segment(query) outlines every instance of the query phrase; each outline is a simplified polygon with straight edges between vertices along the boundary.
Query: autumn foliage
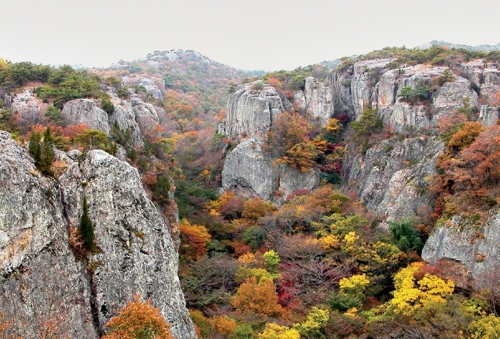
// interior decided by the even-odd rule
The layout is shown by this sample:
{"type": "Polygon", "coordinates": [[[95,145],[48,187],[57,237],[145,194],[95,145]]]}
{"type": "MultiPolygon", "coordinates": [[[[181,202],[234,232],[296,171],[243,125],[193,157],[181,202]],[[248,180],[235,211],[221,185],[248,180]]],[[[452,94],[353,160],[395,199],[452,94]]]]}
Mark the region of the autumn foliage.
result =
{"type": "Polygon", "coordinates": [[[172,339],[169,328],[170,327],[162,316],[159,309],[152,306],[151,300],[144,302],[140,301],[141,297],[138,295],[121,310],[118,315],[112,318],[106,325],[109,330],[107,335],[101,337],[105,339],[172,339]]]}
{"type": "Polygon", "coordinates": [[[207,245],[210,241],[212,237],[208,232],[207,228],[202,225],[191,224],[186,220],[184,218],[180,224],[180,233],[181,243],[180,254],[185,257],[191,260],[196,260],[202,256],[207,254],[207,245]]]}
{"type": "Polygon", "coordinates": [[[236,310],[243,313],[254,313],[260,316],[266,316],[270,317],[281,318],[285,316],[286,312],[278,302],[278,296],[274,285],[272,281],[268,279],[264,279],[259,283],[255,277],[251,277],[240,286],[235,296],[232,300],[231,303],[236,310]]]}
{"type": "Polygon", "coordinates": [[[470,216],[476,213],[480,213],[485,209],[497,204],[496,198],[499,192],[500,176],[499,168],[500,164],[500,126],[483,127],[476,123],[467,123],[452,136],[446,150],[438,159],[437,166],[439,173],[435,178],[431,189],[439,195],[436,204],[436,212],[438,216],[454,214],[460,212],[470,216]]]}

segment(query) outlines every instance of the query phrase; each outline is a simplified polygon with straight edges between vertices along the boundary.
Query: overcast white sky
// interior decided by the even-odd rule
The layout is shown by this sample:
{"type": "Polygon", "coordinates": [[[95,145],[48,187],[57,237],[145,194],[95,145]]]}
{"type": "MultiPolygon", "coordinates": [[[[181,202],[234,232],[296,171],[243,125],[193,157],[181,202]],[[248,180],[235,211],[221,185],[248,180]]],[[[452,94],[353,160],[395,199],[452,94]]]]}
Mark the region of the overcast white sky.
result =
{"type": "Polygon", "coordinates": [[[156,50],[189,49],[197,51],[218,62],[240,69],[257,69],[270,70],[291,69],[341,57],[365,53],[388,46],[411,47],[437,40],[471,45],[500,43],[498,18],[500,7],[498,0],[451,1],[435,0],[406,1],[402,0],[309,0],[305,1],[279,0],[145,0],[138,1],[114,0],[1,0],[2,14],[0,20],[0,57],[13,62],[26,61],[47,64],[64,64],[103,67],[121,60],[131,61],[143,57],[156,50]]]}

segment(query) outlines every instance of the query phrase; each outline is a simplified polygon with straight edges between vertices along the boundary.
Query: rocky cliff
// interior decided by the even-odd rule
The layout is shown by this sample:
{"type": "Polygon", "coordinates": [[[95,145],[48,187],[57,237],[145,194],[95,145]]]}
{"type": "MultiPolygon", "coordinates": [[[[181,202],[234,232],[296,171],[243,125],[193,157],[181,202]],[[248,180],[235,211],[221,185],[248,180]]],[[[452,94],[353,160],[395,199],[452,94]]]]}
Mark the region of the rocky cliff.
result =
{"type": "Polygon", "coordinates": [[[265,200],[274,201],[278,203],[282,202],[287,196],[297,190],[310,190],[319,186],[319,174],[314,170],[304,173],[290,167],[282,165],[278,166],[273,163],[275,159],[265,154],[261,148],[262,140],[254,138],[246,138],[226,157],[222,174],[222,181],[223,189],[234,191],[239,195],[245,197],[251,197],[258,196],[265,200]]]}
{"type": "Polygon", "coordinates": [[[439,226],[434,229],[432,234],[427,241],[422,252],[422,257],[425,261],[436,264],[451,262],[453,263],[453,271],[447,271],[448,274],[455,274],[458,279],[455,279],[458,286],[464,288],[476,287],[483,288],[490,288],[498,284],[498,279],[500,267],[500,249],[498,246],[500,239],[500,214],[497,210],[492,210],[488,221],[483,226],[474,225],[458,216],[454,217],[448,224],[439,226]]]}
{"type": "MultiPolygon", "coordinates": [[[[348,114],[352,120],[358,120],[368,105],[376,110],[386,129],[393,136],[381,142],[371,142],[372,147],[366,150],[365,155],[358,152],[352,152],[345,158],[344,167],[345,190],[354,190],[367,206],[383,220],[397,220],[415,217],[427,206],[432,206],[433,197],[427,190],[427,183],[423,180],[435,174],[435,163],[438,153],[443,150],[444,144],[438,139],[436,129],[440,118],[453,115],[455,111],[464,105],[463,99],[468,98],[470,107],[477,108],[481,105],[477,93],[500,91],[496,68],[488,67],[476,61],[462,66],[464,71],[458,75],[451,72],[449,68],[425,65],[405,66],[394,68],[389,67],[392,59],[358,61],[351,66],[340,68],[331,72],[327,79],[332,88],[335,114],[348,114]],[[410,90],[424,89],[425,93],[419,100],[407,100],[402,90],[410,90]]],[[[481,109],[480,120],[489,125],[494,124],[498,118],[498,111],[486,105],[481,109]]],[[[483,95],[482,100],[487,101],[483,95]]]]}
{"type": "Polygon", "coordinates": [[[0,183],[3,188],[0,192],[0,257],[1,285],[0,309],[7,320],[14,320],[15,331],[24,338],[38,338],[40,332],[49,326],[57,333],[66,334],[73,338],[98,338],[103,332],[104,324],[122,307],[137,294],[152,299],[170,324],[173,336],[177,338],[197,338],[187,311],[177,275],[177,252],[170,235],[168,222],[160,215],[145,193],[136,169],[100,150],[91,151],[84,156],[77,151],[57,152],[55,178],[42,176],[37,170],[27,152],[11,139],[8,133],[0,132],[0,183]],[[75,250],[73,230],[78,227],[83,208],[83,195],[87,198],[89,215],[94,224],[97,252],[84,255],[75,250]]]}
{"type": "MultiPolygon", "coordinates": [[[[436,159],[446,146],[438,136],[437,126],[440,119],[452,116],[459,108],[465,108],[464,97],[479,121],[488,126],[497,124],[499,115],[498,107],[491,105],[500,89],[499,72],[496,65],[477,60],[455,65],[453,73],[448,67],[423,65],[390,67],[391,59],[361,61],[342,67],[330,73],[328,79],[333,92],[335,114],[348,114],[352,120],[358,120],[368,106],[376,110],[378,116],[384,123],[385,132],[373,135],[363,150],[352,131],[346,134],[347,140],[351,145],[344,160],[344,176],[343,189],[355,192],[369,210],[374,211],[380,226],[387,226],[386,221],[397,221],[413,218],[423,218],[432,211],[435,198],[428,188],[436,171],[436,159]],[[403,92],[420,88],[425,94],[411,101],[403,92]]],[[[491,273],[498,269],[498,212],[492,209],[489,220],[483,225],[471,225],[457,215],[448,224],[436,227],[425,245],[422,256],[428,262],[441,264],[446,274],[453,277],[459,287],[471,287],[473,280],[476,287],[483,287],[492,281],[491,273]]]]}
{"type": "MultiPolygon", "coordinates": [[[[266,139],[266,134],[275,122],[277,117],[288,108],[292,108],[293,104],[278,93],[274,87],[258,81],[240,86],[228,101],[225,121],[220,131],[226,135],[237,145],[226,157],[222,174],[222,187],[226,190],[233,190],[246,197],[258,196],[264,199],[280,203],[294,191],[303,189],[308,190],[318,187],[319,181],[319,174],[315,169],[304,173],[285,165],[278,166],[273,163],[276,159],[264,153],[261,146],[266,139]]],[[[295,93],[295,102],[301,106],[305,114],[309,114],[313,117],[326,121],[333,113],[328,96],[329,90],[323,84],[319,84],[313,77],[306,80],[306,90],[295,93]]]]}

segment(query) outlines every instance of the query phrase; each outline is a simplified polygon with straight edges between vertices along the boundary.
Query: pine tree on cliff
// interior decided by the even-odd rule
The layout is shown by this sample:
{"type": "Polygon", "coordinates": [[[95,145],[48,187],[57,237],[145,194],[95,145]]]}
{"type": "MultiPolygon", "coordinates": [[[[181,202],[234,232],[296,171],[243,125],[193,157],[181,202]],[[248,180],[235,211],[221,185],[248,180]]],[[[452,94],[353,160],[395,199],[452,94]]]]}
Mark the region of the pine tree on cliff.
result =
{"type": "Polygon", "coordinates": [[[51,166],[53,161],[54,161],[55,155],[54,151],[52,147],[53,143],[53,138],[50,127],[47,127],[44,133],[43,138],[43,143],[41,146],[41,151],[39,164],[38,166],[42,173],[47,174],[52,174],[51,166]]]}
{"type": "Polygon", "coordinates": [[[29,139],[29,148],[28,150],[31,155],[33,157],[36,167],[39,163],[41,158],[41,147],[40,143],[41,139],[41,133],[37,132],[32,131],[32,132],[29,139]]]}
{"type": "Polygon", "coordinates": [[[85,247],[89,250],[95,250],[94,230],[92,222],[88,215],[88,209],[86,197],[84,194],[83,203],[83,212],[80,221],[80,229],[84,242],[85,247]]]}

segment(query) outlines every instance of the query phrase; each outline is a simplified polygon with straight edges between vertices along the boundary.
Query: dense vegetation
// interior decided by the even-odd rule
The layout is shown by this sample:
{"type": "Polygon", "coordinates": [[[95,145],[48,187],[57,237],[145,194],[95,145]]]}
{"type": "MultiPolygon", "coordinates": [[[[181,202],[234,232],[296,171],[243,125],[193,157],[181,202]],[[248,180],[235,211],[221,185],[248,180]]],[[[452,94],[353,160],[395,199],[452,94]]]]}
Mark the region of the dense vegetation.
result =
{"type": "MultiPolygon", "coordinates": [[[[429,231],[416,220],[401,220],[390,223],[388,233],[378,229],[373,215],[353,196],[347,196],[337,191],[341,179],[344,144],[342,130],[350,121],[340,115],[323,126],[295,108],[281,115],[266,136],[264,151],[276,159],[276,164],[290,166],[302,172],[318,167],[323,182],[317,191],[296,190],[280,208],[258,198],[243,199],[230,191],[219,194],[222,153],[234,145],[216,130],[217,125],[224,117],[224,105],[237,83],[260,79],[275,87],[282,98],[292,98],[295,90],[303,89],[306,76],[325,79],[327,68],[319,65],[267,74],[245,74],[207,59],[192,51],[180,52],[156,52],[144,60],[119,64],[114,69],[96,70],[96,75],[64,66],[59,68],[21,63],[0,62],[0,86],[11,92],[33,81],[38,98],[52,104],[38,124],[27,129],[1,102],[0,126],[16,134],[19,141],[30,140],[29,148],[39,171],[57,178],[59,169],[53,157],[52,145],[60,149],[79,148],[84,152],[96,147],[115,153],[118,144],[126,148],[129,162],[139,169],[152,198],[166,215],[173,217],[177,206],[180,218],[180,279],[191,314],[201,338],[496,338],[500,327],[498,287],[492,285],[481,291],[460,291],[451,279],[445,278],[446,263],[432,265],[423,263],[419,255],[429,231]],[[134,92],[157,107],[162,125],[145,137],[145,147],[134,149],[129,146],[130,133],[114,126],[111,137],[83,126],[61,126],[60,110],[66,101],[81,97],[100,98],[102,109],[111,110],[101,89],[103,84],[115,87],[121,99],[134,92]],[[139,86],[124,87],[117,78],[141,76],[165,80],[164,98],[155,99],[139,86]],[[173,184],[176,191],[176,206],[169,195],[173,184]]],[[[437,163],[439,173],[432,181],[431,190],[438,196],[431,223],[445,223],[458,212],[478,225],[486,216],[489,208],[497,204],[500,129],[496,126],[486,128],[475,122],[475,114],[466,102],[451,118],[440,121],[439,132],[447,147],[437,163]]],[[[421,63],[452,66],[458,61],[481,57],[493,62],[500,61],[498,52],[479,52],[435,46],[428,49],[385,48],[357,59],[394,57],[391,67],[421,63]]],[[[137,297],[109,324],[109,338],[133,337],[137,330],[145,337],[169,337],[168,327],[150,303],[141,303],[137,297]],[[139,313],[147,313],[153,322],[145,324],[137,321],[139,313]]],[[[368,105],[359,120],[351,123],[353,139],[364,153],[384,127],[373,108],[368,105]]],[[[403,88],[399,98],[409,102],[426,101],[432,87],[403,88]]],[[[91,222],[82,216],[81,234],[88,250],[94,247],[91,222]]],[[[349,66],[355,60],[345,59],[339,69],[349,66]]],[[[454,75],[449,74],[437,81],[451,81],[454,75]]]]}

